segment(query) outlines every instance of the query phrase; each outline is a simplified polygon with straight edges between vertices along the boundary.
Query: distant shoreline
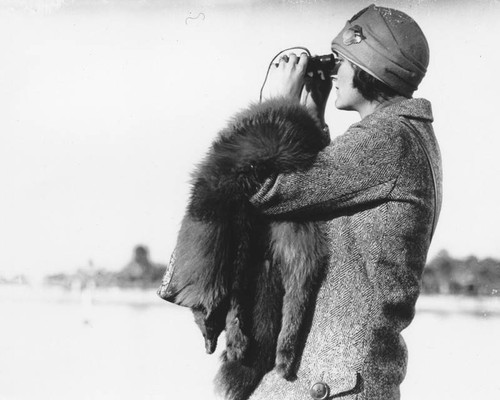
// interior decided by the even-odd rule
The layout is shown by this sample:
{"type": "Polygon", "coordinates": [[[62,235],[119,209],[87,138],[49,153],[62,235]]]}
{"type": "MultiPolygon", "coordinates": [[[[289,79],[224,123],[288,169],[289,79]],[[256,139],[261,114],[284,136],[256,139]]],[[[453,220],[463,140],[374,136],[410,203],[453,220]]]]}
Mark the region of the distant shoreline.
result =
{"type": "MultiPolygon", "coordinates": [[[[97,307],[114,305],[137,307],[154,307],[161,306],[173,310],[182,310],[182,307],[172,305],[159,298],[156,294],[156,288],[121,288],[117,287],[92,289],[79,291],[50,286],[8,285],[2,285],[0,292],[0,302],[7,307],[9,303],[42,302],[62,305],[79,304],[90,299],[92,304],[97,307]]],[[[443,315],[466,314],[473,316],[494,317],[500,317],[500,297],[441,295],[432,295],[422,294],[419,298],[416,305],[416,313],[431,313],[443,315]]]]}

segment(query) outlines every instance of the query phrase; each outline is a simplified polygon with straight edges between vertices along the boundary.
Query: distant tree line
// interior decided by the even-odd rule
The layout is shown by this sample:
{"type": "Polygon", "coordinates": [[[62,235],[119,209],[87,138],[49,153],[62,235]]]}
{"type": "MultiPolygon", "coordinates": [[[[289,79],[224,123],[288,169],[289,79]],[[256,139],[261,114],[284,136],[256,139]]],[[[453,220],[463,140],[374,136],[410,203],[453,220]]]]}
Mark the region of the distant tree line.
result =
{"type": "Polygon", "coordinates": [[[62,273],[50,275],[45,278],[45,283],[49,285],[56,285],[68,288],[104,287],[134,287],[145,288],[158,287],[167,266],[150,261],[147,247],[140,245],[135,247],[132,260],[120,270],[116,272],[103,269],[96,269],[90,261],[87,267],[80,268],[73,274],[62,273]]]}
{"type": "MultiPolygon", "coordinates": [[[[422,279],[422,293],[431,294],[483,296],[500,296],[500,261],[491,258],[479,259],[473,256],[462,259],[452,258],[447,251],[442,251],[426,264],[422,279]]],[[[133,287],[150,288],[159,286],[166,266],[150,261],[147,247],[140,245],[134,249],[131,261],[118,272],[114,272],[103,269],[96,269],[91,265],[80,269],[74,274],[57,274],[48,276],[45,280],[47,284],[64,286],[68,288],[75,287],[85,287],[91,285],[97,287],[133,287]]]]}
{"type": "Polygon", "coordinates": [[[447,251],[441,251],[429,262],[424,270],[422,281],[422,292],[429,294],[444,294],[461,295],[484,296],[500,296],[500,261],[492,258],[479,259],[474,256],[470,256],[464,259],[457,259],[450,256],[447,251]]]}

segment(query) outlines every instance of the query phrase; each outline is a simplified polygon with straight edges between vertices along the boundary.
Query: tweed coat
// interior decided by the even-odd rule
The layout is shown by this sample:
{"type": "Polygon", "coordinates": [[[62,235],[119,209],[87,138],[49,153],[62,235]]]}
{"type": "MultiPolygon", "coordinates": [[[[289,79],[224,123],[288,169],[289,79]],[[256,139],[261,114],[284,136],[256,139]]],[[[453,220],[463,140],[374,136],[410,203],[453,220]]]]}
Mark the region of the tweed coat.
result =
{"type": "Polygon", "coordinates": [[[407,350],[400,332],[412,322],[420,285],[420,281],[432,235],[433,219],[438,217],[441,205],[442,170],[439,147],[433,132],[431,104],[426,99],[406,99],[376,111],[350,127],[346,133],[333,140],[318,156],[313,166],[306,171],[270,177],[250,201],[263,213],[276,218],[313,218],[324,221],[331,252],[328,269],[318,293],[296,380],[287,382],[273,371],[267,374],[250,400],[303,400],[311,398],[310,390],[316,382],[324,382],[329,389],[327,398],[340,398],[346,400],[395,400],[400,398],[399,386],[406,374],[407,350]],[[429,158],[435,173],[435,192],[429,158]],[[422,143],[426,148],[429,160],[422,148],[422,143]]]}

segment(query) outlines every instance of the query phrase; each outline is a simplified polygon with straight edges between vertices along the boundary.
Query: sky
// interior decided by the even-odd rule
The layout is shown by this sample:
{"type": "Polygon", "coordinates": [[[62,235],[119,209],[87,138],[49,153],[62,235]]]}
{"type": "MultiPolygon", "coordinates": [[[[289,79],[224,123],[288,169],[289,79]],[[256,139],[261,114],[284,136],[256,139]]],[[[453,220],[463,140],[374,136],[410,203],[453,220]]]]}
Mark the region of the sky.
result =
{"type": "MultiPolygon", "coordinates": [[[[328,54],[331,40],[350,17],[373,1],[330,1],[296,0],[268,2],[207,0],[203,1],[34,0],[0,1],[0,182],[2,190],[0,198],[0,275],[23,274],[34,277],[61,271],[70,272],[91,262],[97,267],[113,270],[121,268],[129,261],[135,244],[147,245],[153,261],[166,263],[173,248],[189,190],[189,173],[233,113],[256,101],[269,61],[279,50],[293,46],[307,46],[314,54],[328,54]]],[[[500,4],[499,0],[451,1],[430,0],[388,1],[375,4],[398,8],[415,18],[427,36],[432,53],[428,73],[415,96],[432,100],[435,121],[434,126],[441,148],[444,174],[444,197],[442,211],[429,256],[445,248],[452,256],[500,257],[498,204],[500,167],[496,156],[500,143],[496,121],[500,86],[495,69],[500,63],[497,41],[500,37],[500,4]]],[[[338,111],[330,104],[326,115],[333,136],[339,135],[360,118],[355,113],[338,111]]]]}

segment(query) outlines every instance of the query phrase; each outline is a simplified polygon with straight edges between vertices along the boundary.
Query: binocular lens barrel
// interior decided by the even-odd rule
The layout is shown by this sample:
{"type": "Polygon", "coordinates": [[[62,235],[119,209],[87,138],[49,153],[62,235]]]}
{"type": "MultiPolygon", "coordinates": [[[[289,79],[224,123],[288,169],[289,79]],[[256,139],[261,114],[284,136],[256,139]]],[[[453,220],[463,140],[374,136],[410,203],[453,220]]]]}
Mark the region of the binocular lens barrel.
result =
{"type": "Polygon", "coordinates": [[[306,73],[313,72],[311,73],[316,73],[321,70],[327,76],[333,76],[337,74],[338,68],[340,63],[337,57],[333,54],[329,54],[325,55],[317,56],[309,58],[306,73]]]}

